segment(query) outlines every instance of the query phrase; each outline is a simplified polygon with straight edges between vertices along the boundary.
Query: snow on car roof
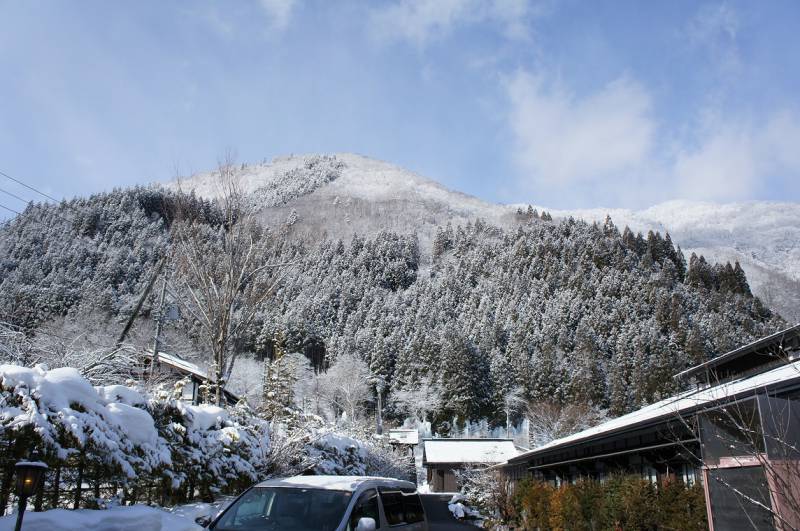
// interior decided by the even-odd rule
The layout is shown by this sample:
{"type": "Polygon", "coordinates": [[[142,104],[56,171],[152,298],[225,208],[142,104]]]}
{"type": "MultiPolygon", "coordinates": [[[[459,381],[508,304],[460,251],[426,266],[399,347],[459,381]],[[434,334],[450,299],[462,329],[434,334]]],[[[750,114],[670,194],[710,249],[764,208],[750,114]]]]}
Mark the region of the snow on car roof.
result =
{"type": "Polygon", "coordinates": [[[690,390],[652,404],[638,410],[577,433],[555,440],[517,456],[513,461],[517,462],[547,450],[592,439],[618,430],[622,430],[646,422],[673,417],[677,419],[679,415],[703,406],[707,406],[719,401],[750,393],[782,383],[800,379],[800,360],[759,374],[715,386],[690,390]]]}
{"type": "Polygon", "coordinates": [[[512,440],[506,439],[428,439],[423,441],[425,463],[473,463],[480,464],[501,463],[519,454],[512,440]]]}
{"type": "Polygon", "coordinates": [[[401,488],[407,488],[416,489],[415,485],[408,481],[399,480],[392,478],[387,478],[367,476],[332,476],[321,475],[317,476],[298,476],[286,478],[268,480],[258,484],[257,487],[279,487],[302,488],[312,488],[330,490],[353,491],[357,490],[362,484],[369,482],[373,482],[379,485],[401,488]]]}

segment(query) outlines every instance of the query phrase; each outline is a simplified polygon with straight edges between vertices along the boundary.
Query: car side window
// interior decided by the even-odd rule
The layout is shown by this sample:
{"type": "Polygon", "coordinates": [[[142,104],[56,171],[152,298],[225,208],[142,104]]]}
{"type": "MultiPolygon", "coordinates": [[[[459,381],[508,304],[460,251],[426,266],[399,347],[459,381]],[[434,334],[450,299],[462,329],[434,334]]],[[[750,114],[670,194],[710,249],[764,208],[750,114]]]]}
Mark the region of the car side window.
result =
{"type": "Polygon", "coordinates": [[[403,504],[403,497],[402,493],[396,490],[384,490],[382,488],[380,494],[387,522],[391,526],[405,523],[405,520],[403,504]]]}
{"type": "Polygon", "coordinates": [[[380,528],[380,520],[378,504],[378,495],[374,488],[366,491],[360,496],[353,509],[349,520],[348,531],[355,531],[359,520],[364,517],[368,517],[374,519],[376,524],[376,529],[380,528]]]}
{"type": "Polygon", "coordinates": [[[425,520],[424,511],[420,498],[416,491],[403,491],[403,508],[405,521],[410,524],[412,523],[421,522],[425,520]]]}

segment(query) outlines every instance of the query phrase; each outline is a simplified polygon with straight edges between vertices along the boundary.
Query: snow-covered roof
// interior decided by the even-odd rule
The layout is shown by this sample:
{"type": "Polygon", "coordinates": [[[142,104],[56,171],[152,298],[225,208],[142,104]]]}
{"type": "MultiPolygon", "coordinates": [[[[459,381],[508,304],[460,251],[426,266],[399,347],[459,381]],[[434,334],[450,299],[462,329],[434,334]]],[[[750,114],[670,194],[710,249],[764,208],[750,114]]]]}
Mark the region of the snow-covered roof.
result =
{"type": "Polygon", "coordinates": [[[419,433],[417,429],[390,429],[388,434],[390,441],[394,443],[414,445],[419,444],[419,433]]]}
{"type": "Polygon", "coordinates": [[[691,390],[652,404],[638,410],[569,436],[558,439],[517,456],[512,460],[516,462],[549,450],[597,438],[619,430],[624,430],[646,422],[651,422],[689,413],[701,407],[710,405],[718,401],[752,393],[756,390],[773,387],[777,384],[787,383],[793,380],[800,381],[800,360],[763,373],[711,387],[691,390]]]}
{"type": "Polygon", "coordinates": [[[463,463],[486,464],[501,463],[518,455],[519,453],[512,440],[506,439],[428,439],[423,441],[424,455],[424,462],[433,464],[440,463],[463,463]]]}
{"type": "MultiPolygon", "coordinates": [[[[159,351],[158,356],[158,362],[175,368],[184,372],[192,374],[202,379],[209,379],[213,381],[214,377],[205,370],[201,368],[197,365],[174,355],[159,351]]],[[[152,352],[145,352],[145,356],[149,358],[153,357],[152,352]]]]}
{"type": "Polygon", "coordinates": [[[313,488],[318,489],[348,491],[355,491],[362,485],[369,483],[373,486],[382,486],[411,489],[416,489],[415,485],[408,481],[399,480],[392,478],[387,478],[367,476],[337,476],[321,475],[319,476],[298,476],[287,478],[267,480],[257,485],[259,487],[313,488]]]}

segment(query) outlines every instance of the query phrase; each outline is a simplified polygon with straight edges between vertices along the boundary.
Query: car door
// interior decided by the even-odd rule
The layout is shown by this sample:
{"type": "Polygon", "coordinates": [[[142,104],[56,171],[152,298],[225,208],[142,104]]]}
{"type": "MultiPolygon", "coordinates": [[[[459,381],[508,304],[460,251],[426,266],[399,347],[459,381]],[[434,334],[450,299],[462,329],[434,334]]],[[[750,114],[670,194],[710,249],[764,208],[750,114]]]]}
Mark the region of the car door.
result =
{"type": "Polygon", "coordinates": [[[392,487],[381,487],[379,490],[380,494],[380,498],[387,524],[391,530],[406,531],[426,531],[428,529],[424,512],[420,498],[414,489],[404,489],[392,487]]]}

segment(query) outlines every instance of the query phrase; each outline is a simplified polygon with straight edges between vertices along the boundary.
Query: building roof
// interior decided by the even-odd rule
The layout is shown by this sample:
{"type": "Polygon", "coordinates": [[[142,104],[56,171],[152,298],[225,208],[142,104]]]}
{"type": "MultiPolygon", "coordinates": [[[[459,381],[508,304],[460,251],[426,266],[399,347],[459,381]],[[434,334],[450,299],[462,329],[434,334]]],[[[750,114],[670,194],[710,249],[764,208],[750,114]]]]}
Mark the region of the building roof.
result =
{"type": "Polygon", "coordinates": [[[547,452],[560,449],[572,445],[602,438],[616,433],[635,429],[651,423],[667,421],[671,418],[677,419],[725,399],[730,400],[750,395],[759,390],[771,390],[779,386],[786,386],[800,383],[800,361],[795,361],[753,376],[728,382],[712,387],[691,390],[647,406],[638,410],[569,436],[558,439],[509,459],[509,463],[517,463],[547,452]]]}
{"type": "MultiPolygon", "coordinates": [[[[182,372],[192,374],[202,379],[214,380],[214,376],[207,371],[201,368],[197,365],[174,355],[159,351],[158,354],[158,360],[159,364],[163,364],[174,368],[182,372]]],[[[146,358],[152,359],[153,355],[151,351],[146,351],[145,354],[146,358]]]]}
{"type": "MultiPolygon", "coordinates": [[[[197,365],[174,355],[159,351],[158,354],[158,364],[168,366],[182,373],[192,375],[201,380],[207,380],[211,382],[215,381],[215,376],[208,371],[201,368],[197,365]]],[[[239,400],[239,396],[225,388],[224,393],[228,396],[231,401],[236,402],[239,400]]],[[[153,355],[151,351],[146,351],[144,355],[147,359],[152,359],[153,355]]]]}
{"type": "Polygon", "coordinates": [[[388,433],[389,438],[392,443],[415,445],[419,443],[419,433],[417,429],[390,429],[388,433]]]}
{"type": "Polygon", "coordinates": [[[443,439],[427,439],[423,441],[423,462],[431,464],[459,463],[488,464],[501,463],[515,456],[519,453],[512,440],[508,439],[443,439]]]}
{"type": "Polygon", "coordinates": [[[320,475],[318,476],[298,476],[287,478],[267,480],[258,484],[259,487],[313,488],[317,489],[347,491],[353,492],[361,486],[379,486],[410,489],[416,489],[416,487],[412,482],[389,478],[366,476],[340,476],[320,475]]]}
{"type": "Polygon", "coordinates": [[[768,336],[764,337],[681,372],[675,375],[676,380],[693,377],[703,378],[706,373],[730,372],[735,365],[748,368],[752,366],[762,365],[786,357],[787,352],[800,348],[800,323],[768,336]],[[742,358],[758,356],[758,359],[753,359],[751,363],[746,363],[742,358]]]}

